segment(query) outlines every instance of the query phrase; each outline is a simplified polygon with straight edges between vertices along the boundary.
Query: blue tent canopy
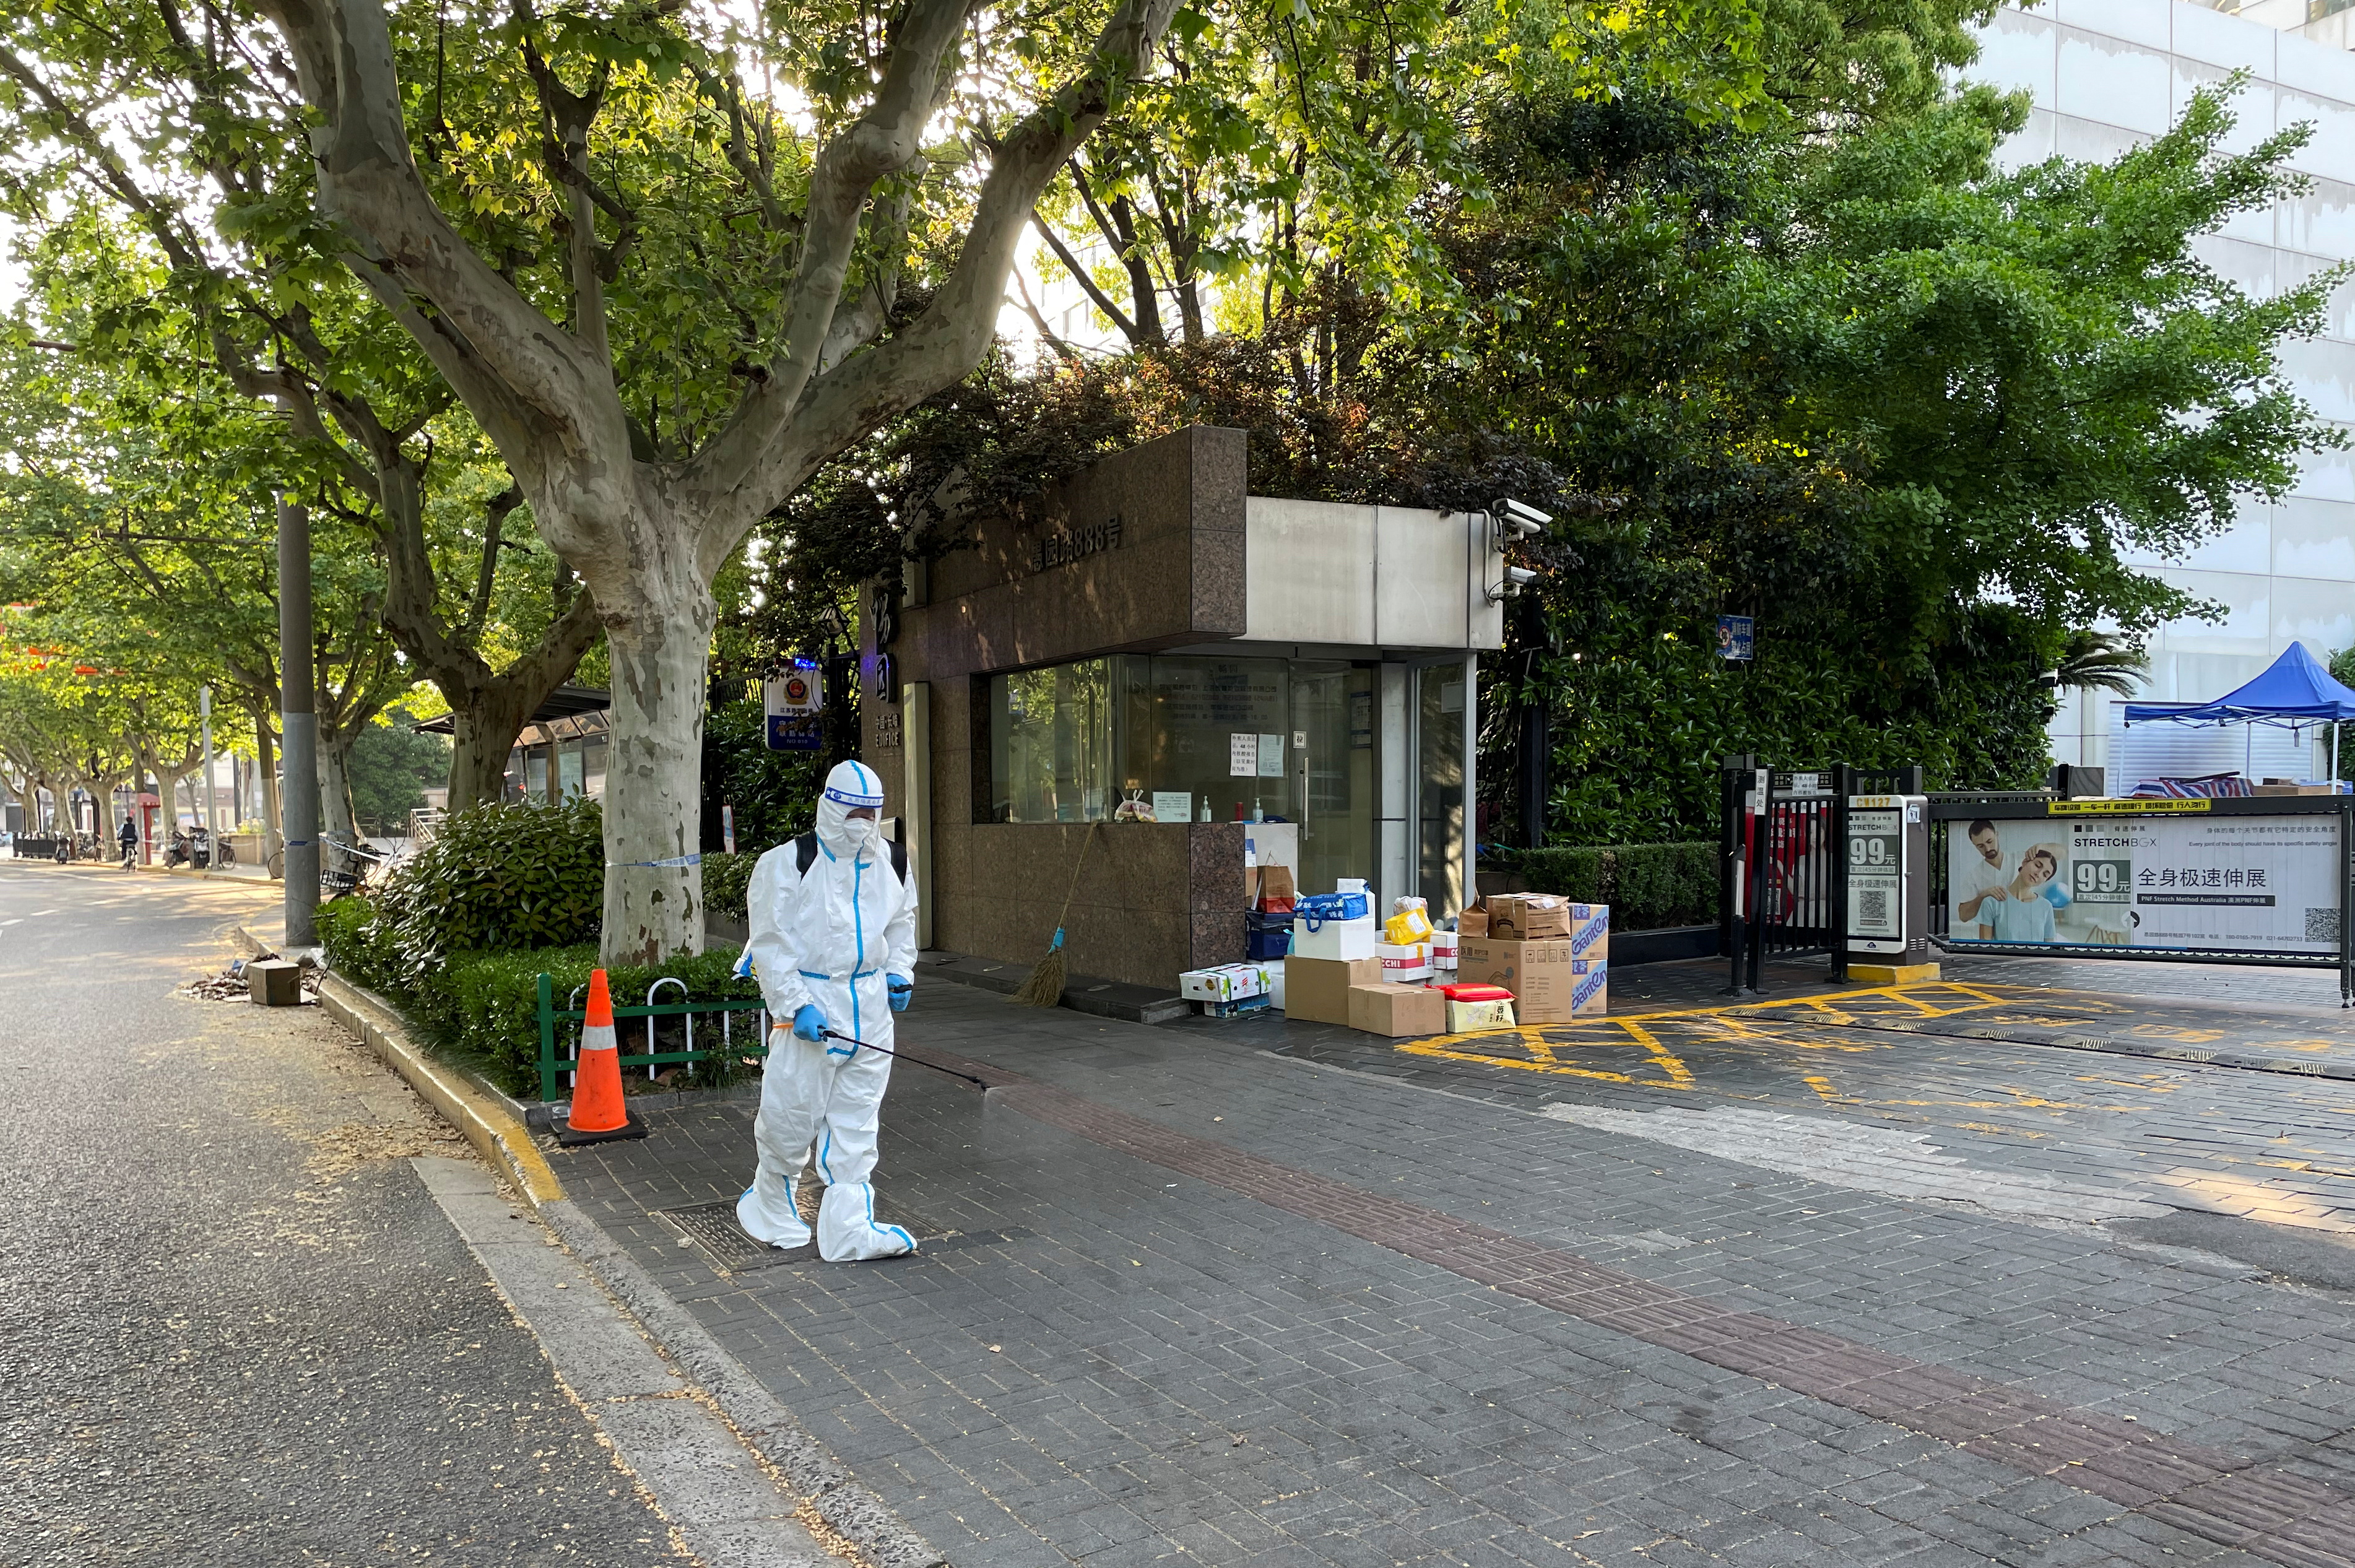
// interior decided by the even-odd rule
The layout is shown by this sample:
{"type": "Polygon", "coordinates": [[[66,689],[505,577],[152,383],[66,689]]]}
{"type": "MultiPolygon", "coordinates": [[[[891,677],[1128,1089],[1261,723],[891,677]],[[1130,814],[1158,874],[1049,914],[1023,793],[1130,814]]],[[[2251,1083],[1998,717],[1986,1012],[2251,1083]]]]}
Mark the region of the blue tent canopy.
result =
{"type": "Polygon", "coordinates": [[[2327,722],[2355,722],[2355,690],[2339,682],[2302,643],[2294,641],[2266,670],[2236,690],[2207,703],[2128,703],[2124,713],[2126,724],[2158,720],[2203,725],[2242,723],[2275,725],[2295,730],[2327,722]]]}

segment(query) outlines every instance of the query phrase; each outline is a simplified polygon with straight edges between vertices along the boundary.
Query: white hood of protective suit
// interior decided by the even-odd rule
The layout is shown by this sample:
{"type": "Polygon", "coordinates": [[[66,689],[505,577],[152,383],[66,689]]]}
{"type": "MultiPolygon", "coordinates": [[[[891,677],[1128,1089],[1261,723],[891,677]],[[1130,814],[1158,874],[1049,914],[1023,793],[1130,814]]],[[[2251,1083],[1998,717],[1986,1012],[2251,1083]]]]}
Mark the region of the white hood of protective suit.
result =
{"type": "Polygon", "coordinates": [[[877,773],[856,761],[845,761],[836,765],[828,773],[816,811],[815,830],[821,843],[836,854],[858,858],[861,851],[871,851],[879,840],[879,822],[867,828],[863,842],[855,842],[846,825],[850,808],[871,807],[879,811],[884,803],[883,786],[877,773]]]}

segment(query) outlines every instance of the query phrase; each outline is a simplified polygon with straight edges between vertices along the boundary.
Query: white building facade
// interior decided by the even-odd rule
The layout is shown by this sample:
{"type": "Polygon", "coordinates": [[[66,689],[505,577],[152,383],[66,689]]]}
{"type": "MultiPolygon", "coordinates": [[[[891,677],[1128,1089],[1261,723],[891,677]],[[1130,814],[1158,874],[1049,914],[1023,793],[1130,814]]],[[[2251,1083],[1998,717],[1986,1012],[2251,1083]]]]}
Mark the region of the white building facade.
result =
{"type": "MultiPolygon", "coordinates": [[[[2010,167],[2054,156],[2105,162],[2169,129],[2198,90],[2243,69],[2250,79],[2232,103],[2240,119],[2231,146],[2243,150],[2284,126],[2309,121],[2314,135],[2289,165],[2312,180],[2312,188],[2197,241],[2197,254],[2224,278],[2256,297],[2271,296],[2355,255],[2355,59],[2341,35],[2350,13],[2324,10],[2332,0],[2262,0],[2241,16],[2173,0],[2060,0],[2030,11],[2006,6],[1982,29],[1982,56],[1965,77],[2031,94],[2030,123],[2000,154],[2010,167]]],[[[2181,559],[2133,558],[2136,564],[2225,611],[2221,620],[2173,622],[2150,638],[2151,681],[2142,695],[2157,700],[2207,700],[2254,677],[2295,639],[2324,659],[2355,643],[2355,452],[2307,453],[2293,492],[2279,502],[2245,501],[2232,527],[2181,559]]],[[[2278,357],[2283,374],[2323,420],[2355,430],[2355,283],[2333,293],[2321,337],[2285,345],[2278,357]]],[[[2101,766],[2110,763],[2110,694],[2069,693],[2052,729],[2055,759],[2101,766]]]]}

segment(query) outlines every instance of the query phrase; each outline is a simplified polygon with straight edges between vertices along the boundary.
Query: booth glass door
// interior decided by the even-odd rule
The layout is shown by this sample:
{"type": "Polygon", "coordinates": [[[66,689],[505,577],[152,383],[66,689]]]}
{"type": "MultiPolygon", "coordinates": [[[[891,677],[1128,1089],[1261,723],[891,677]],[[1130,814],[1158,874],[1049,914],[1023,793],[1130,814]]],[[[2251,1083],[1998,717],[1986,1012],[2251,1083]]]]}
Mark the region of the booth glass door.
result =
{"type": "Polygon", "coordinates": [[[1291,810],[1299,827],[1297,884],[1303,891],[1328,891],[1342,877],[1375,880],[1377,756],[1372,716],[1377,668],[1341,661],[1295,660],[1289,665],[1289,761],[1291,810]]]}
{"type": "Polygon", "coordinates": [[[1473,697],[1466,689],[1465,662],[1455,657],[1446,662],[1414,667],[1409,705],[1413,732],[1414,772],[1411,788],[1414,805],[1418,891],[1427,901],[1435,921],[1458,912],[1464,905],[1465,828],[1465,703],[1473,697]]]}

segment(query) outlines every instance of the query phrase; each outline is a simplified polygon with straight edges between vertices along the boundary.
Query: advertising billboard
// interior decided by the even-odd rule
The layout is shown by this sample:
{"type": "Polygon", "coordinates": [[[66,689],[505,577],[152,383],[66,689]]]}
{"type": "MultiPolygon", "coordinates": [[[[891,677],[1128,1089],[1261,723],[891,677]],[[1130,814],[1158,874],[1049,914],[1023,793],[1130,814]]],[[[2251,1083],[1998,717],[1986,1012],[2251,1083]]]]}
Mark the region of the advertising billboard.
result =
{"type": "Polygon", "coordinates": [[[2335,956],[2339,953],[2343,871],[2340,816],[2335,813],[2289,816],[2178,814],[2138,816],[2122,815],[1951,821],[1948,842],[1948,944],[2046,944],[2335,956]]]}

